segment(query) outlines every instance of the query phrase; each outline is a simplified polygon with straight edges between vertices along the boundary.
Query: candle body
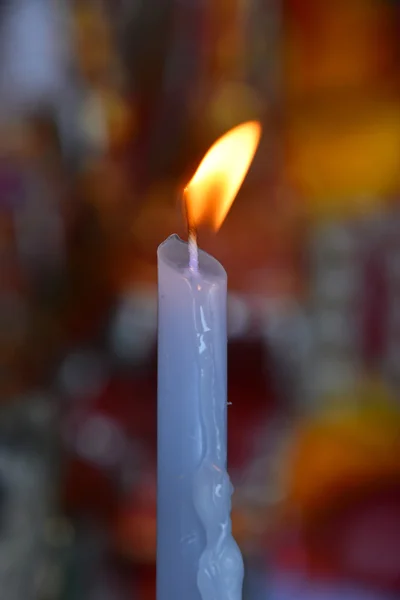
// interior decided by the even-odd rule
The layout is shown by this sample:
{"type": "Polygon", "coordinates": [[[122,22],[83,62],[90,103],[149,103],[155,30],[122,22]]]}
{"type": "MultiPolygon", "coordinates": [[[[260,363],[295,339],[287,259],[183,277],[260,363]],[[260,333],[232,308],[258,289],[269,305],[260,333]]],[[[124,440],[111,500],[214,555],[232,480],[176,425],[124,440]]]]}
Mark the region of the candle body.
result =
{"type": "Polygon", "coordinates": [[[188,246],[176,236],[171,236],[158,249],[159,294],[158,339],[158,477],[157,500],[157,600],[240,600],[242,596],[243,564],[239,549],[232,537],[230,516],[232,487],[226,470],[227,444],[226,352],[227,348],[226,323],[226,272],[216,260],[200,251],[199,256],[199,272],[193,273],[188,266],[188,246]]]}

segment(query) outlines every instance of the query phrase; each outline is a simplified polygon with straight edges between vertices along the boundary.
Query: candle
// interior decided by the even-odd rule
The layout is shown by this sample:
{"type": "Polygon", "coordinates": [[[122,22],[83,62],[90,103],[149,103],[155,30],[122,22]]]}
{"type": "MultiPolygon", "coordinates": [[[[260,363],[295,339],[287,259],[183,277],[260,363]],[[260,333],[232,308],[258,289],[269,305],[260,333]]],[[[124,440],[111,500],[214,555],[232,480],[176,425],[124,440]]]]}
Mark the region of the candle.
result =
{"type": "Polygon", "coordinates": [[[232,487],[226,470],[227,448],[226,437],[227,429],[226,358],[227,343],[226,319],[227,276],[221,264],[215,259],[197,248],[195,228],[200,222],[208,221],[217,229],[223,221],[249,168],[260,137],[259,123],[251,122],[239,126],[221,138],[209,151],[185,191],[188,219],[190,226],[189,245],[173,234],[158,249],[159,286],[158,291],[159,312],[158,331],[158,477],[157,500],[157,600],[240,600],[242,593],[243,563],[239,549],[232,536],[230,516],[232,487]]]}

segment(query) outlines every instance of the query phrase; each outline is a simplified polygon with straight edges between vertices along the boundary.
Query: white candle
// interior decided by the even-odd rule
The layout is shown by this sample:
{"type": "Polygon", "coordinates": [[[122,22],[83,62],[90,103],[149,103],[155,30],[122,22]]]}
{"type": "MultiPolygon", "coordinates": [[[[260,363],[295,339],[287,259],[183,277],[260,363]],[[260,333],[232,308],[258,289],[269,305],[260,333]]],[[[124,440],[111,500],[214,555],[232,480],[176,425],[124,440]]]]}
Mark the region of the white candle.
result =
{"type": "Polygon", "coordinates": [[[158,310],[158,478],[157,501],[157,600],[240,600],[242,596],[243,562],[239,549],[231,534],[231,500],[232,488],[226,468],[227,450],[227,400],[226,363],[227,343],[226,320],[227,280],[226,272],[218,261],[198,249],[194,227],[206,217],[217,227],[221,224],[247,172],[259,140],[260,126],[255,122],[236,127],[212,147],[185,191],[191,228],[188,245],[175,235],[167,239],[158,249],[158,310]],[[212,204],[217,213],[209,215],[206,199],[217,189],[222,204],[212,204]]]}
{"type": "Polygon", "coordinates": [[[240,600],[243,575],[243,564],[239,549],[232,537],[230,516],[232,487],[226,470],[227,399],[226,394],[226,302],[227,280],[225,271],[215,259],[199,251],[199,271],[194,273],[188,264],[188,246],[176,236],[171,236],[160,246],[158,254],[159,286],[158,383],[158,499],[157,600],[174,600],[181,597],[190,600],[240,600]]]}

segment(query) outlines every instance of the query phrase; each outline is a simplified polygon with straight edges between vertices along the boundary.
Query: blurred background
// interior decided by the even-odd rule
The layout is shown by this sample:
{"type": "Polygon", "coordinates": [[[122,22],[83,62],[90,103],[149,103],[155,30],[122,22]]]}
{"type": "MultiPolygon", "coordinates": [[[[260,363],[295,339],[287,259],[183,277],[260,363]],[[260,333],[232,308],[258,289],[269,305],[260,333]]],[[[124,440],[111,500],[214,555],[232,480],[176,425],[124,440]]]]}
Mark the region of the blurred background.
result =
{"type": "Polygon", "coordinates": [[[0,11],[0,587],[3,600],[154,600],[155,596],[156,307],[156,247],[170,233],[186,234],[178,194],[211,143],[229,128],[251,118],[263,123],[263,139],[243,188],[217,237],[200,231],[200,245],[222,261],[229,275],[229,469],[235,488],[232,525],[246,562],[245,600],[386,599],[400,597],[400,113],[400,2],[393,0],[73,0],[1,0],[0,11]]]}

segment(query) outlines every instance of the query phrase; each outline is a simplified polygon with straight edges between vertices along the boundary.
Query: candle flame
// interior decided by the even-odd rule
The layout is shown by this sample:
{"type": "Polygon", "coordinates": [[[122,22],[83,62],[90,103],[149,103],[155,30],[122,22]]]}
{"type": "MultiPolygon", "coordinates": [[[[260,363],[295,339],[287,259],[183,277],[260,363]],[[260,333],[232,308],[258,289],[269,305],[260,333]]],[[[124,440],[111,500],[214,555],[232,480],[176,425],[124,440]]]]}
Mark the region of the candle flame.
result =
{"type": "Polygon", "coordinates": [[[215,231],[220,228],[238,192],[251,164],[258,145],[261,133],[261,124],[256,121],[251,121],[242,124],[232,129],[216,141],[204,157],[193,177],[185,189],[185,197],[189,223],[190,227],[195,227],[201,223],[209,222],[215,231]]]}

